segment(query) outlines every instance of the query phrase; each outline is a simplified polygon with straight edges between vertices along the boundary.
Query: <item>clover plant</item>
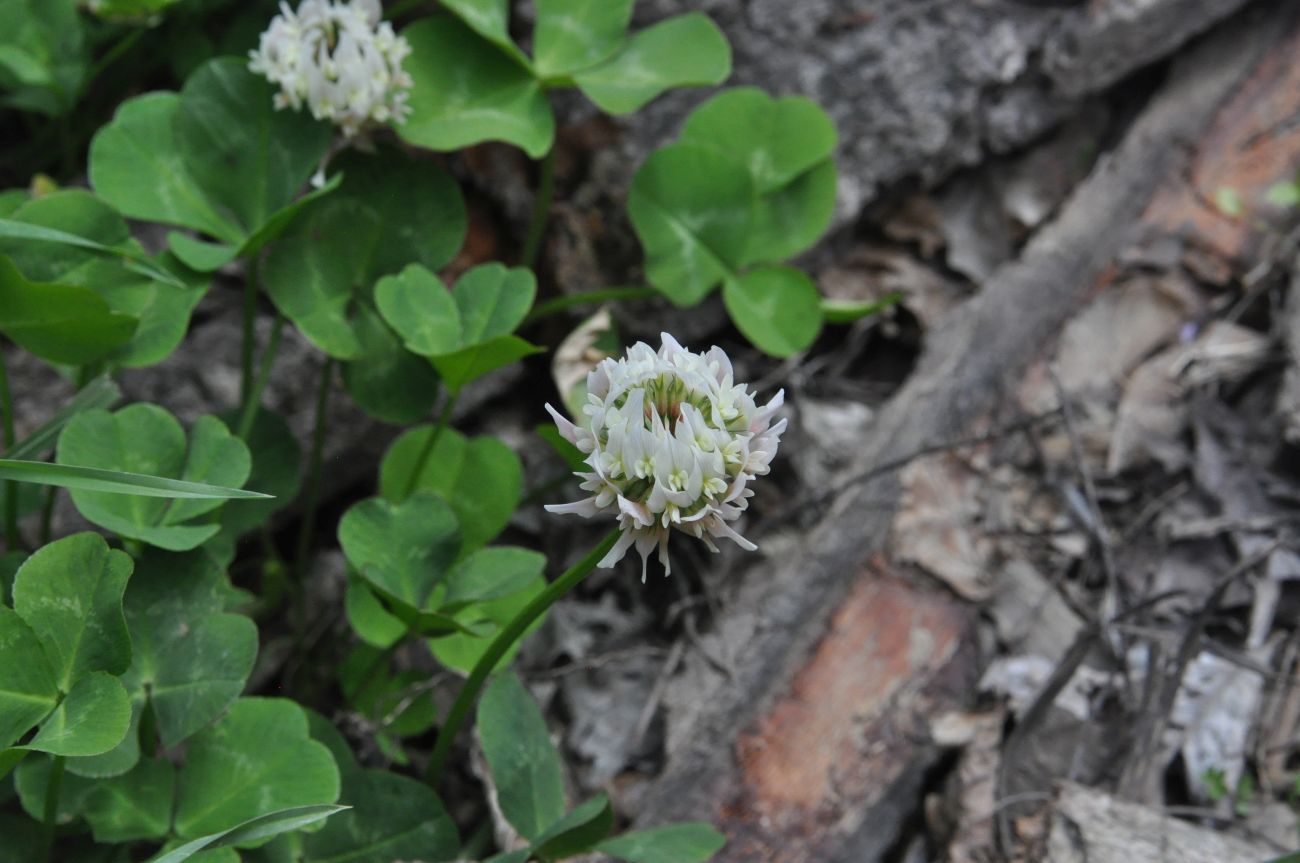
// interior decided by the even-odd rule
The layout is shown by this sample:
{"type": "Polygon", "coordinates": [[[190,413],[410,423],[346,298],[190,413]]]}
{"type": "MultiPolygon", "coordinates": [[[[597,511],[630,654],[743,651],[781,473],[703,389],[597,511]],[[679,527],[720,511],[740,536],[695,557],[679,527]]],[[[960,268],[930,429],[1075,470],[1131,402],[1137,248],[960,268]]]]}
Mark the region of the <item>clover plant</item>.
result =
{"type": "Polygon", "coordinates": [[[31,137],[10,152],[16,165],[37,166],[0,200],[0,863],[109,860],[224,863],[429,860],[558,861],[597,851],[633,863],[707,861],[725,839],[702,822],[619,833],[609,798],[571,799],[544,717],[514,666],[521,645],[554,603],[598,566],[613,566],[630,548],[665,561],[677,535],[754,547],[735,527],[780,443],[780,394],[760,408],[721,350],[695,354],[668,337],[592,368],[576,415],[539,428],[580,476],[583,499],[549,508],[608,521],[609,534],[564,571],[536,549],[503,540],[529,489],[544,487],[503,438],[461,429],[457,410],[487,377],[539,412],[544,399],[519,382],[522,368],[555,347],[555,327],[537,325],[576,306],[652,297],[691,307],[717,290],[738,330],[764,352],[780,358],[810,349],[823,325],[871,312],[824,303],[809,275],[791,263],[826,232],[834,214],[836,130],[809,99],[746,88],[717,92],[686,117],[677,140],[644,158],[627,193],[647,283],[571,295],[556,284],[542,247],[552,203],[558,118],[551,91],[575,90],[606,114],[629,115],[675,87],[720,85],[731,72],[726,37],[699,11],[633,28],[633,0],[533,0],[527,27],[513,21],[508,0],[303,0],[295,5],[243,4],[227,25],[228,0],[0,0],[0,122],[24,123],[31,137]],[[188,330],[232,283],[241,287],[238,388],[207,393],[206,415],[186,406],[123,401],[135,374],[196,351],[188,330]],[[470,250],[463,151],[490,141],[539,160],[531,223],[501,261],[470,250]],[[339,389],[393,435],[369,482],[316,530],[331,450],[330,401],[339,389]],[[304,424],[267,406],[266,391],[288,333],[311,350],[315,408],[304,424]],[[446,771],[458,767],[472,720],[499,818],[519,840],[495,849],[488,812],[484,799],[445,806],[446,771]],[[73,393],[61,404],[10,379],[18,356],[50,366],[73,393]],[[346,570],[335,593],[317,591],[330,547],[346,570]],[[433,690],[463,676],[450,708],[433,690]],[[301,670],[332,652],[337,661],[314,677],[301,670]]]}

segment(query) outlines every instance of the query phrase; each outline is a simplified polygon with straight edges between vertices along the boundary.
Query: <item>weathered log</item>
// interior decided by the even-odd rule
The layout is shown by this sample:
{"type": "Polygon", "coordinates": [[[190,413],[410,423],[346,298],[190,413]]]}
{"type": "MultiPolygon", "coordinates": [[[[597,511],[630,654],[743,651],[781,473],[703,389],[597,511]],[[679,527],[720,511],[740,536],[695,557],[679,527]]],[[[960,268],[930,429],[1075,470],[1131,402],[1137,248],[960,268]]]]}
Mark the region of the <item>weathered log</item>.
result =
{"type": "MultiPolygon", "coordinates": [[[[962,686],[978,662],[965,637],[969,611],[898,580],[881,559],[865,563],[887,536],[892,514],[879,502],[897,499],[897,478],[885,474],[849,487],[838,496],[817,525],[744,574],[711,636],[710,653],[740,658],[729,680],[700,656],[691,656],[666,696],[669,712],[669,766],[641,800],[639,824],[705,816],[720,824],[733,839],[719,861],[871,861],[881,859],[901,829],[899,814],[937,750],[914,732],[917,713],[961,702],[962,686]],[[918,638],[934,646],[923,651],[904,635],[918,622],[918,638]]],[[[912,452],[969,434],[1004,403],[1074,310],[1105,280],[1160,186],[1182,175],[1198,140],[1239,87],[1270,64],[1295,35],[1300,10],[1271,3],[1237,20],[1187,53],[1115,151],[1102,160],[1055,220],[1033,239],[1019,260],[996,271],[982,292],[937,326],[914,376],[866,429],[855,460],[858,471],[903,460],[912,452]]]]}

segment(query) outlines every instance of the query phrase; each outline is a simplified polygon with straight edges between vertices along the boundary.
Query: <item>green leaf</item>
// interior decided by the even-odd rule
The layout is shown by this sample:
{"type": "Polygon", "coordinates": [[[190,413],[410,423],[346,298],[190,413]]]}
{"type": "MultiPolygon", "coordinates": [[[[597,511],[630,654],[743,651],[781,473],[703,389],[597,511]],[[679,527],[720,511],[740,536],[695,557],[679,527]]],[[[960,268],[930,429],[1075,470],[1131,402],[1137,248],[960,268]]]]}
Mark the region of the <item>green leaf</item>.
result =
{"type": "MultiPolygon", "coordinates": [[[[105,411],[88,411],[70,422],[59,439],[58,460],[60,464],[144,473],[154,476],[233,487],[241,486],[250,474],[251,458],[247,447],[215,417],[201,417],[194,425],[188,447],[180,423],[162,408],[147,404],[135,404],[111,414],[105,411]]],[[[217,523],[195,524],[191,521],[220,506],[221,500],[188,498],[168,502],[157,497],[111,495],[103,492],[74,490],[71,495],[79,512],[92,522],[122,535],[177,552],[197,547],[219,531],[217,523]]]]}
{"type": "Polygon", "coordinates": [[[788,267],[769,267],[749,272],[737,279],[727,279],[723,294],[727,310],[741,332],[753,343],[768,354],[778,357],[788,357],[811,346],[820,331],[822,323],[821,298],[815,286],[804,272],[788,267]]]}
{"type": "Polygon", "coordinates": [[[456,19],[433,17],[418,21],[402,32],[413,49],[403,66],[413,79],[409,102],[411,110],[405,122],[396,128],[401,137],[412,144],[442,151],[455,150],[494,139],[518,146],[535,159],[549,151],[555,134],[555,119],[539,81],[512,56],[456,19]]]}
{"type": "Polygon", "coordinates": [[[422,266],[412,264],[399,274],[383,278],[376,284],[375,295],[376,305],[384,319],[401,335],[408,349],[417,354],[428,356],[451,353],[462,345],[462,323],[456,301],[438,277],[422,266]]]}
{"type": "Polygon", "coordinates": [[[376,156],[345,154],[334,165],[346,175],[338,193],[308,208],[295,227],[273,246],[266,260],[265,283],[273,302],[314,344],[338,359],[358,359],[367,354],[364,302],[374,281],[409,264],[421,264],[433,270],[446,264],[459,250],[468,227],[465,206],[457,185],[444,170],[429,161],[415,161],[395,150],[385,150],[376,156]]]}
{"type": "Polygon", "coordinates": [[[444,609],[455,608],[471,603],[491,600],[519,592],[534,584],[543,573],[546,562],[545,556],[537,552],[517,547],[498,546],[479,549],[459,562],[447,577],[447,590],[442,599],[441,605],[444,609]]]}
{"type": "Polygon", "coordinates": [[[743,262],[747,265],[756,263],[781,262],[812,247],[826,231],[834,215],[837,175],[834,163],[827,159],[783,188],[762,196],[755,212],[755,221],[743,262]]]}
{"type": "Polygon", "coordinates": [[[165,758],[144,758],[128,773],[96,782],[83,799],[83,815],[89,823],[96,842],[107,844],[162,839],[170,832],[176,768],[165,758]]]}
{"type": "MultiPolygon", "coordinates": [[[[521,463],[512,450],[498,439],[491,437],[467,438],[449,427],[439,435],[413,484],[414,490],[425,489],[440,493],[455,512],[463,540],[461,553],[465,554],[484,545],[498,535],[508,522],[521,498],[523,480],[521,463]]],[[[380,494],[391,502],[406,498],[418,465],[434,428],[426,426],[412,429],[397,439],[385,455],[380,469],[380,494]]]]}
{"type": "Polygon", "coordinates": [[[98,670],[120,675],[131,663],[131,645],[122,608],[122,595],[134,565],[129,555],[109,548],[103,537],[93,533],[82,533],[49,544],[32,555],[16,573],[13,589],[14,609],[40,638],[59,688],[66,693],[84,676],[98,670]]]}
{"type": "Polygon", "coordinates": [[[200,551],[180,555],[151,550],[142,556],[124,597],[125,614],[134,649],[133,662],[122,679],[139,700],[149,699],[163,746],[173,747],[210,723],[235,702],[253,668],[258,646],[257,628],[249,618],[223,610],[230,584],[221,569],[200,551]]]}
{"type": "Polygon", "coordinates": [[[825,299],[821,301],[823,315],[827,323],[842,324],[851,323],[862,318],[878,314],[898,304],[903,298],[902,292],[891,292],[878,300],[866,302],[860,302],[851,300],[825,299]]]}
{"type": "Polygon", "coordinates": [[[88,51],[75,0],[6,0],[0,4],[0,89],[8,106],[53,115],[64,114],[73,108],[82,88],[89,64],[88,51]]]}
{"type": "Polygon", "coordinates": [[[508,335],[494,338],[451,353],[430,358],[445,385],[450,389],[457,391],[471,381],[523,358],[546,350],[514,335],[508,335]]]}
{"type": "Polygon", "coordinates": [[[59,692],[53,669],[35,632],[11,609],[0,604],[0,653],[6,660],[0,663],[0,751],[14,743],[51,712],[58,702],[59,692]]]}
{"type": "MultiPolygon", "coordinates": [[[[8,218],[0,219],[0,239],[6,240],[5,249],[16,258],[19,250],[30,251],[37,260],[43,254],[40,250],[31,248],[32,244],[39,246],[51,244],[97,253],[108,258],[125,260],[140,272],[159,282],[183,289],[185,284],[175,273],[155,265],[134,243],[124,242],[128,239],[125,235],[118,241],[122,245],[112,245],[50,225],[35,223],[31,220],[34,210],[27,208],[28,204],[77,198],[96,200],[83,189],[58,190],[40,198],[24,198],[20,204],[7,211],[8,218]],[[16,220],[20,211],[24,211],[24,220],[16,220]]],[[[47,210],[49,204],[34,211],[47,210]]]]}
{"type": "Polygon", "coordinates": [[[707,823],[690,822],[626,833],[599,843],[595,849],[629,863],[705,863],[726,844],[726,838],[707,823]]]}
{"type": "Polygon", "coordinates": [[[566,807],[561,762],[553,745],[543,716],[529,692],[512,672],[504,672],[492,679],[483,691],[477,710],[477,729],[497,790],[498,803],[505,818],[528,840],[536,840],[564,816],[566,807]]]}
{"type": "Polygon", "coordinates": [[[560,76],[588,68],[607,59],[621,48],[625,42],[635,0],[536,0],[537,22],[534,35],[534,61],[537,74],[544,78],[560,76]]]}
{"type": "Polygon", "coordinates": [[[441,281],[421,266],[409,266],[398,276],[382,279],[375,292],[380,313],[401,335],[410,351],[430,358],[445,384],[456,391],[473,379],[543,349],[509,334],[525,319],[536,292],[535,276],[525,268],[510,269],[496,263],[477,266],[461,277],[450,295],[441,281]]]}
{"type": "Polygon", "coordinates": [[[372,498],[354,505],[343,515],[338,528],[339,541],[349,562],[367,581],[386,594],[414,609],[423,609],[435,587],[443,581],[461,546],[461,537],[455,513],[439,496],[423,491],[397,504],[381,498],[372,498]]]}
{"type": "Polygon", "coordinates": [[[502,50],[527,70],[530,66],[528,59],[518,48],[508,34],[509,12],[509,0],[440,0],[441,4],[459,18],[474,31],[502,50]]]}
{"type": "Polygon", "coordinates": [[[324,201],[304,218],[299,229],[276,244],[268,254],[264,275],[267,292],[278,309],[318,348],[337,359],[354,359],[362,356],[362,347],[351,318],[356,302],[358,249],[343,237],[349,236],[369,236],[377,233],[377,215],[350,198],[337,197],[324,201]]]}
{"type": "Polygon", "coordinates": [[[304,837],[305,863],[392,863],[396,861],[417,860],[439,863],[458,859],[460,847],[456,828],[436,794],[422,782],[381,770],[359,770],[345,776],[341,801],[355,808],[334,818],[320,832],[304,837]]]}
{"type": "Polygon", "coordinates": [[[157,91],[121,103],[111,123],[98,130],[91,143],[89,170],[91,185],[100,196],[129,217],[183,226],[209,235],[229,244],[240,245],[246,236],[244,230],[231,213],[219,212],[188,168],[173,131],[174,123],[181,110],[181,95],[157,91]],[[141,176],[150,178],[149,183],[140,182],[141,176]]]}
{"type": "Polygon", "coordinates": [[[1290,208],[1300,207],[1300,182],[1280,182],[1269,187],[1265,194],[1265,202],[1277,207],[1290,208]]]}
{"type": "Polygon", "coordinates": [[[465,273],[457,282],[452,293],[459,311],[460,333],[460,347],[475,345],[512,333],[524,319],[531,308],[536,294],[536,278],[529,269],[522,267],[508,268],[498,262],[478,265],[465,273]]]}
{"type": "Polygon", "coordinates": [[[232,261],[239,256],[240,246],[208,242],[180,232],[170,232],[167,236],[168,246],[176,257],[187,266],[199,272],[214,272],[232,261]]]}
{"type": "Polygon", "coordinates": [[[87,364],[98,360],[129,341],[137,326],[137,318],[113,312],[105,301],[92,290],[78,286],[53,283],[40,283],[27,280],[8,257],[0,254],[0,332],[25,349],[49,361],[77,365],[87,364]]]}
{"type": "MultiPolygon", "coordinates": [[[[546,588],[546,580],[538,577],[522,590],[497,598],[468,605],[455,612],[452,617],[461,627],[470,629],[473,634],[462,631],[436,638],[427,643],[440,664],[468,675],[487,649],[493,638],[501,629],[546,588]]],[[[508,668],[527,636],[541,626],[545,618],[542,614],[499,660],[494,670],[499,671],[508,668]]]]}
{"type": "MultiPolygon", "coordinates": [[[[221,833],[263,815],[291,807],[334,802],[339,795],[339,773],[329,749],[310,738],[306,716],[295,703],[282,699],[245,698],[237,701],[224,718],[192,737],[178,783],[175,831],[183,839],[221,833]]],[[[244,845],[275,834],[271,833],[224,838],[222,844],[244,845]]]]}
{"type": "Polygon", "coordinates": [[[217,209],[234,214],[246,237],[265,225],[276,211],[292,202],[329,148],[333,128],[303,112],[276,110],[273,105],[273,86],[249,70],[246,58],[222,57],[207,62],[188,77],[180,94],[180,106],[172,124],[177,147],[183,155],[187,169],[217,209]]]}
{"type": "MultiPolygon", "coordinates": [[[[29,202],[13,214],[12,228],[61,234],[57,229],[74,232],[79,243],[24,242],[17,239],[0,243],[0,250],[11,254],[16,265],[28,278],[86,287],[98,293],[114,312],[140,319],[131,340],[105,359],[116,366],[136,367],[158,363],[176,348],[188,328],[191,312],[209,288],[209,279],[187,269],[168,255],[156,264],[147,257],[131,237],[126,222],[118,212],[83,189],[60,190],[29,202]]],[[[9,230],[8,235],[21,234],[22,230],[9,230]]]]}
{"type": "Polygon", "coordinates": [[[269,498],[266,494],[204,483],[190,482],[127,472],[14,459],[0,459],[0,479],[112,494],[122,494],[169,499],[224,500],[229,499],[252,500],[269,498]]]}
{"type": "Polygon", "coordinates": [[[690,306],[702,300],[717,284],[732,274],[743,258],[749,240],[755,196],[754,184],[747,170],[720,153],[690,144],[677,144],[657,150],[644,163],[633,180],[628,202],[629,214],[647,255],[646,270],[648,280],[677,305],[690,306]]]}
{"type": "Polygon", "coordinates": [[[730,48],[724,35],[706,15],[696,12],[667,19],[636,33],[621,50],[602,64],[575,74],[574,80],[583,93],[606,112],[617,115],[635,112],[666,90],[674,87],[716,85],[729,77],[731,65],[730,48]]]}
{"type": "Polygon", "coordinates": [[[601,794],[577,807],[549,828],[533,842],[533,855],[542,860],[558,860],[582,854],[592,849],[596,844],[609,835],[613,825],[613,813],[607,796],[601,794]]]}
{"type": "MultiPolygon", "coordinates": [[[[270,521],[271,516],[295,500],[301,485],[301,452],[296,438],[283,417],[272,411],[259,407],[254,415],[253,422],[245,441],[250,451],[252,467],[246,484],[272,497],[255,500],[231,500],[221,511],[222,532],[233,540],[270,521]]],[[[236,412],[232,412],[222,418],[232,426],[238,421],[236,412]]]]}
{"type": "Polygon", "coordinates": [[[439,390],[439,377],[427,360],[404,349],[399,339],[375,312],[364,306],[358,312],[356,323],[362,350],[361,358],[344,364],[342,376],[349,393],[359,406],[370,415],[386,422],[407,425],[420,421],[433,409],[439,390]]]}
{"type": "Polygon", "coordinates": [[[358,576],[350,574],[345,597],[345,612],[350,624],[359,637],[368,644],[381,649],[390,647],[406,635],[409,629],[402,620],[388,612],[366,582],[358,576]]]}
{"type": "Polygon", "coordinates": [[[290,831],[298,830],[317,823],[347,809],[344,805],[313,805],[289,807],[250,818],[239,825],[193,840],[153,858],[148,863],[181,863],[208,849],[251,845],[290,831]]]}
{"type": "Polygon", "coordinates": [[[799,96],[774,98],[756,87],[731,89],[714,97],[694,110],[683,127],[679,140],[719,151],[748,168],[759,193],[765,195],[777,191],[830,158],[836,146],[836,131],[828,115],[812,100],[799,96]]]}
{"type": "Polygon", "coordinates": [[[42,724],[37,734],[25,747],[30,749],[63,756],[95,756],[111,750],[122,741],[130,725],[131,707],[128,695],[120,682],[108,673],[97,671],[80,677],[55,710],[42,724]]]}

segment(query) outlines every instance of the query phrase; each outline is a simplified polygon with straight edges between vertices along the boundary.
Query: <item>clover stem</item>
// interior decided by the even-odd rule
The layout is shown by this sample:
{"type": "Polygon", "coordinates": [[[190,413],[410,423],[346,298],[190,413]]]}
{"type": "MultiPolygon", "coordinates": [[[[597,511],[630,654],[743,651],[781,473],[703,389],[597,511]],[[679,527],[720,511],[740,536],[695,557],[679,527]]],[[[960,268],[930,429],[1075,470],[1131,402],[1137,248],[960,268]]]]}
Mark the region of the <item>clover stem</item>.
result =
{"type": "Polygon", "coordinates": [[[524,320],[522,326],[574,306],[601,303],[612,301],[651,299],[659,296],[659,292],[649,287],[614,287],[558,297],[542,303],[534,307],[524,320]]]}
{"type": "Polygon", "coordinates": [[[284,315],[276,314],[268,344],[263,354],[261,364],[251,390],[244,402],[236,434],[241,439],[247,441],[253,425],[261,399],[267,385],[281,341],[285,320],[284,315]]]}
{"type": "Polygon", "coordinates": [[[615,528],[589,553],[548,586],[506,624],[493,639],[476,663],[451,708],[441,728],[425,774],[426,782],[435,786],[440,778],[453,744],[462,724],[475,703],[484,685],[500,660],[537,619],[588,575],[617,542],[621,531],[615,528]]]}
{"type": "Polygon", "coordinates": [[[549,216],[553,198],[554,188],[555,150],[554,144],[540,162],[540,175],[529,226],[521,257],[521,263],[530,269],[535,266],[549,216]]]}
{"type": "Polygon", "coordinates": [[[327,357],[322,369],[316,404],[316,412],[311,451],[309,458],[309,470],[304,512],[299,531],[294,561],[299,588],[298,592],[299,608],[295,626],[299,628],[303,626],[301,602],[303,598],[302,584],[307,570],[320,494],[321,474],[327,423],[328,402],[335,360],[327,357]]]}
{"type": "MultiPolygon", "coordinates": [[[[3,449],[8,450],[14,446],[15,436],[12,398],[2,344],[0,347],[0,424],[3,428],[3,449]]],[[[14,552],[19,550],[20,537],[18,529],[17,510],[17,483],[7,481],[3,484],[4,502],[4,533],[7,551],[14,552]]]]}
{"type": "Polygon", "coordinates": [[[241,384],[240,393],[242,405],[247,405],[252,396],[253,380],[255,323],[258,300],[259,284],[259,259],[255,253],[248,261],[243,297],[242,317],[241,384]]]}
{"type": "Polygon", "coordinates": [[[449,391],[444,401],[443,407],[431,432],[424,444],[408,477],[406,486],[402,496],[403,500],[410,497],[418,487],[420,478],[435,447],[437,441],[448,424],[459,394],[459,391],[449,391]]]}
{"type": "Polygon", "coordinates": [[[65,764],[65,756],[54,756],[51,765],[46,787],[43,812],[43,860],[47,861],[51,860],[58,810],[58,806],[65,764]]]}

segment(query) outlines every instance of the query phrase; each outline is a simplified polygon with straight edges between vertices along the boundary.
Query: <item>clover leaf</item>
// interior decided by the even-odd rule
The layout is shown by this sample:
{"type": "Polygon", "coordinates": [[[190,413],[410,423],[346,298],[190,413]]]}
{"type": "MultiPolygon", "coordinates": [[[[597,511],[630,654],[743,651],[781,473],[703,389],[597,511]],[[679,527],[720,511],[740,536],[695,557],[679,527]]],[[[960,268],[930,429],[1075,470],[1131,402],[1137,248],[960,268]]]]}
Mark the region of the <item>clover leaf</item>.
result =
{"type": "Polygon", "coordinates": [[[303,204],[294,200],[329,147],[331,128],[302,113],[274,110],[271,85],[248,70],[244,59],[227,57],[210,60],[190,75],[180,93],[149,93],[122,103],[112,122],[95,134],[90,151],[90,181],[97,194],[128,216],[188,228],[216,240],[217,248],[197,244],[179,234],[172,235],[172,247],[179,257],[195,269],[213,269],[237,255],[250,255],[284,229],[303,204]]]}
{"type": "Polygon", "coordinates": [[[376,285],[375,298],[380,313],[404,341],[408,350],[429,358],[446,386],[454,391],[481,376],[542,349],[512,334],[528,313],[536,293],[536,282],[531,270],[493,263],[477,266],[465,273],[450,292],[435,275],[422,266],[411,264],[400,273],[383,279],[376,285]]]}
{"type": "MultiPolygon", "coordinates": [[[[194,424],[188,444],[180,423],[163,408],[142,402],[113,413],[103,410],[86,411],[73,419],[61,433],[56,460],[61,464],[130,472],[239,488],[246,480],[252,467],[248,447],[213,416],[202,417],[194,424]]],[[[220,524],[195,521],[221,506],[222,500],[176,500],[73,489],[71,496],[79,512],[91,522],[121,535],[173,551],[186,551],[201,545],[220,530],[220,524]]]]}
{"type": "Polygon", "coordinates": [[[408,120],[397,128],[401,137],[416,145],[448,151],[495,139],[514,144],[536,159],[551,150],[557,124],[546,91],[561,87],[576,87],[606,112],[617,114],[633,112],[671,87],[719,84],[730,73],[730,51],[724,36],[706,15],[695,13],[670,18],[634,34],[628,34],[633,0],[538,0],[532,60],[513,42],[508,31],[507,0],[441,0],[454,17],[430,17],[414,23],[402,33],[413,48],[405,67],[413,79],[408,120]]]}
{"type": "Polygon", "coordinates": [[[803,97],[774,98],[752,87],[722,93],[697,108],[686,122],[679,140],[649,156],[634,178],[628,201],[629,214],[647,255],[647,280],[676,304],[687,306],[700,302],[719,285],[724,285],[724,302],[735,324],[755,345],[774,356],[787,357],[810,346],[820,331],[825,315],[818,292],[806,275],[780,263],[812,246],[829,225],[833,215],[836,177],[832,156],[837,140],[832,122],[818,106],[803,97]]]}
{"type": "MultiPolygon", "coordinates": [[[[163,262],[164,274],[176,278],[175,284],[165,283],[123,259],[115,259],[90,248],[63,243],[34,243],[22,237],[0,239],[0,248],[28,278],[88,288],[100,296],[115,315],[139,319],[129,340],[104,358],[114,366],[133,367],[153,365],[167,357],[179,345],[189,327],[191,312],[209,288],[210,279],[190,270],[168,254],[163,262]]],[[[131,236],[125,219],[113,208],[84,189],[60,190],[25,203],[10,216],[14,223],[61,230],[106,248],[121,248],[142,257],[143,251],[131,236]]]]}

